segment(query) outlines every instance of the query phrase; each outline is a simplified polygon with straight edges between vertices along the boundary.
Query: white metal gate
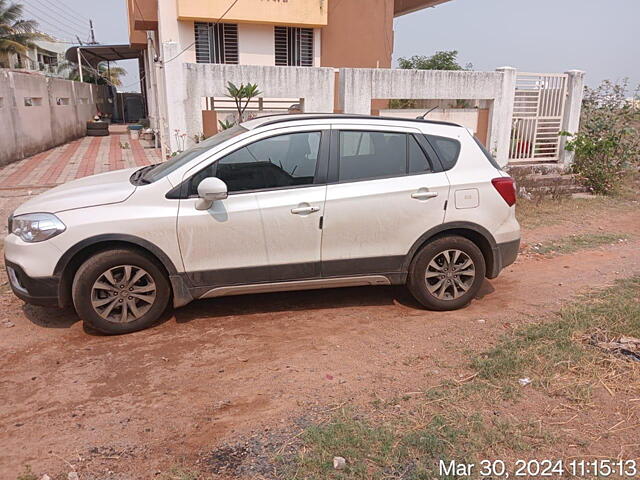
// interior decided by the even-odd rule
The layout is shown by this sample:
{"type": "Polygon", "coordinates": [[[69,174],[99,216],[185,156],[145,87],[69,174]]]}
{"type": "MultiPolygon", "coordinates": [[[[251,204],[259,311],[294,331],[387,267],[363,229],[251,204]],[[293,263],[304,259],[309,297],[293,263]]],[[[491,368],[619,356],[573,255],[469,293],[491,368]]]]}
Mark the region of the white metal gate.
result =
{"type": "Polygon", "coordinates": [[[517,73],[513,118],[510,142],[509,163],[532,162],[557,162],[559,158],[560,132],[562,128],[567,86],[567,74],[517,73]]]}

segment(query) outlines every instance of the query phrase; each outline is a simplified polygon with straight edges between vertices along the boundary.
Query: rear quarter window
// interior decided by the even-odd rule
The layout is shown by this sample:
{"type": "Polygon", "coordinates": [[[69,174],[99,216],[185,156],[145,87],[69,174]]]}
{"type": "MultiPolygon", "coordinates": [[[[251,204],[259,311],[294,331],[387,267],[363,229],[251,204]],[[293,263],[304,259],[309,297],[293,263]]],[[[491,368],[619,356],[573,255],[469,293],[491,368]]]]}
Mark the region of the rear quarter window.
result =
{"type": "Polygon", "coordinates": [[[444,171],[449,170],[454,167],[458,159],[461,147],[460,142],[452,138],[430,135],[424,135],[436,152],[442,164],[444,171]]]}
{"type": "Polygon", "coordinates": [[[492,166],[499,170],[501,170],[501,168],[493,156],[488,150],[482,143],[479,139],[474,136],[473,135],[474,140],[488,161],[490,162],[492,166]]]}

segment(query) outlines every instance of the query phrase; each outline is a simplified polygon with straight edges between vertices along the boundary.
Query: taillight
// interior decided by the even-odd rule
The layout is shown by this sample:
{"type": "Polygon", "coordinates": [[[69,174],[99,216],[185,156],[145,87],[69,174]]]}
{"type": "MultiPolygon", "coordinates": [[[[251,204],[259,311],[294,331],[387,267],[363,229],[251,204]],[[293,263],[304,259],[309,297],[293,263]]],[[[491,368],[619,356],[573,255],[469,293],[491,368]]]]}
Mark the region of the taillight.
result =
{"type": "Polygon", "coordinates": [[[514,179],[510,177],[500,177],[492,179],[492,183],[498,192],[509,206],[515,205],[516,201],[516,185],[514,179]]]}

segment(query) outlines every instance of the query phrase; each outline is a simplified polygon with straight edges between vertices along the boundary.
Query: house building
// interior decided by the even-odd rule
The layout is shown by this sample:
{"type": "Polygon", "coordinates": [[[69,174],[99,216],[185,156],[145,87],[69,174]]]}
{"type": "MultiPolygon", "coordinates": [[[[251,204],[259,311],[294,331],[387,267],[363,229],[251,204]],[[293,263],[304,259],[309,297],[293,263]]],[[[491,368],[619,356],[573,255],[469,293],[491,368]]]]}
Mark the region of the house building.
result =
{"type": "Polygon", "coordinates": [[[181,62],[261,65],[390,68],[392,59],[393,45],[393,18],[450,0],[208,0],[127,0],[131,46],[147,47],[147,31],[154,31],[158,44],[169,41],[176,42],[181,52],[181,62]]]}
{"type": "Polygon", "coordinates": [[[64,59],[64,55],[67,48],[66,44],[54,38],[44,38],[33,41],[34,46],[27,49],[26,53],[8,53],[0,54],[0,67],[14,69],[23,69],[33,71],[38,71],[55,76],[58,74],[57,67],[64,59]]]}
{"type": "MultiPolygon", "coordinates": [[[[584,72],[576,71],[555,74],[518,72],[510,67],[502,67],[493,72],[456,71],[424,71],[391,69],[394,38],[393,21],[396,17],[444,3],[450,0],[126,0],[130,39],[129,45],[82,47],[82,57],[93,65],[105,60],[139,58],[142,87],[151,124],[158,132],[167,156],[182,149],[185,137],[188,144],[217,130],[218,113],[223,111],[227,82],[257,83],[265,98],[259,99],[259,111],[272,111],[261,106],[281,101],[281,111],[293,108],[307,112],[374,113],[389,106],[389,100],[408,99],[436,101],[445,105],[460,101],[473,107],[463,112],[457,104],[442,113],[443,119],[457,121],[472,129],[503,166],[509,162],[570,163],[570,157],[564,151],[559,131],[577,131],[584,72]]],[[[386,110],[385,114],[417,115],[425,112],[392,112],[386,110]]],[[[69,49],[67,59],[80,58],[76,51],[69,49]]]]}
{"type": "MultiPolygon", "coordinates": [[[[154,68],[166,62],[271,66],[354,68],[390,68],[392,63],[393,43],[393,18],[450,0],[186,0],[126,0],[129,24],[130,46],[141,50],[145,55],[141,73],[152,125],[157,111],[162,111],[168,94],[163,91],[163,73],[154,68]],[[178,54],[174,57],[164,58],[162,48],[169,43],[174,44],[178,54]]],[[[204,134],[214,133],[217,127],[217,117],[211,102],[203,106],[204,134]]],[[[284,111],[293,105],[297,105],[300,98],[281,99],[280,105],[270,102],[274,109],[284,111]]],[[[374,102],[374,107],[385,107],[386,102],[374,102]]],[[[217,105],[215,110],[225,109],[217,105]]]]}

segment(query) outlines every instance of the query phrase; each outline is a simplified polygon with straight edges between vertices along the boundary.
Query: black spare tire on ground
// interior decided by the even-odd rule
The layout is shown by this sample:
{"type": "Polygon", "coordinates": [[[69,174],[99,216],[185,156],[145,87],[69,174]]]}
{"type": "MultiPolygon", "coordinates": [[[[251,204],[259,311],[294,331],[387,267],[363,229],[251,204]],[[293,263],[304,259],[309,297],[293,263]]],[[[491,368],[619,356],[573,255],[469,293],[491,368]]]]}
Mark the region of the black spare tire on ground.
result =
{"type": "Polygon", "coordinates": [[[86,122],[87,128],[87,130],[108,130],[109,126],[109,122],[93,121],[88,121],[86,122]]]}
{"type": "Polygon", "coordinates": [[[88,129],[86,134],[88,135],[86,136],[109,136],[109,131],[107,130],[102,130],[88,129]]]}

